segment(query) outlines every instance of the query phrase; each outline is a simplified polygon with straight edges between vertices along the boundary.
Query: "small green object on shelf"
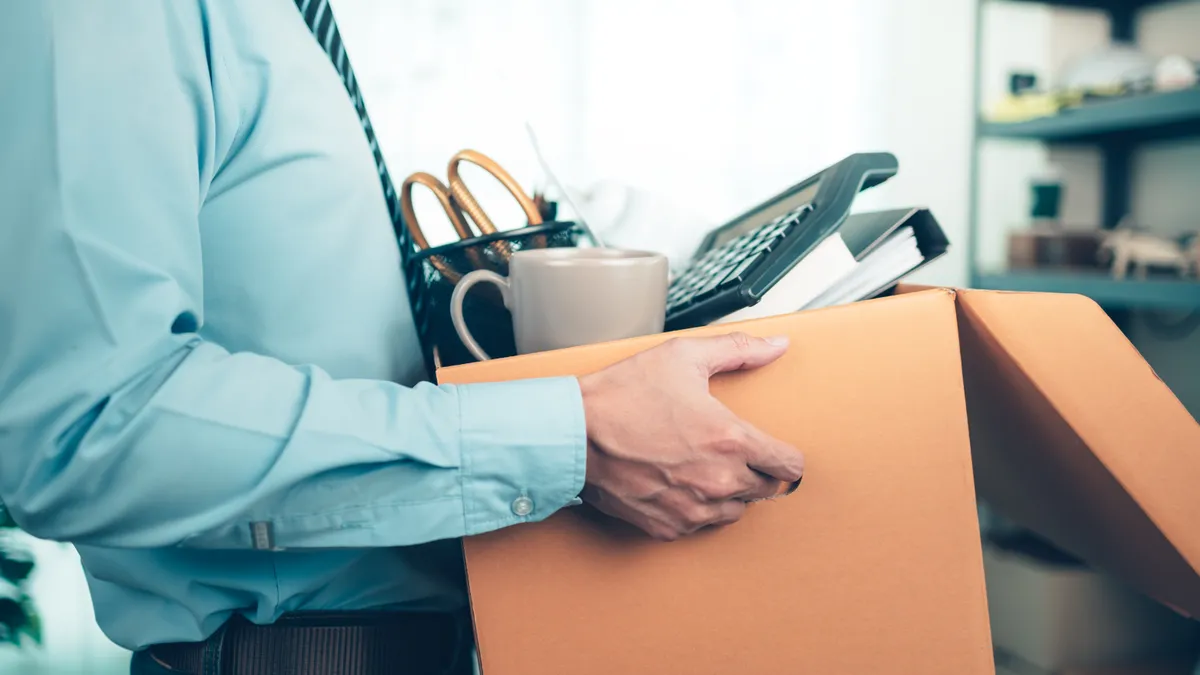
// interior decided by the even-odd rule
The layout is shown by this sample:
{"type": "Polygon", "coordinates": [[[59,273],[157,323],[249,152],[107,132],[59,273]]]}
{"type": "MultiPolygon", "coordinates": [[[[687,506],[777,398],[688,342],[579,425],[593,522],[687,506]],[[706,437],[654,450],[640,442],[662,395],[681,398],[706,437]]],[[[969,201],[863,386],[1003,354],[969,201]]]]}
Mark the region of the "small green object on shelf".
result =
{"type": "Polygon", "coordinates": [[[1177,138],[1200,135],[1200,86],[1182,90],[1115,97],[1110,100],[1096,100],[1065,109],[1057,115],[1042,117],[1020,122],[981,122],[979,130],[983,137],[1069,142],[1093,140],[1120,134],[1151,135],[1157,138],[1177,138]]]}
{"type": "Polygon", "coordinates": [[[15,541],[12,534],[19,529],[8,512],[0,502],[0,645],[7,643],[20,647],[28,640],[36,644],[41,644],[41,624],[27,591],[27,583],[35,566],[32,555],[15,541]]]}
{"type": "Polygon", "coordinates": [[[1067,293],[1088,296],[1105,308],[1130,308],[1192,310],[1200,308],[1200,281],[1188,280],[1154,279],[1142,280],[1132,279],[1118,280],[1101,273],[1036,271],[1022,272],[1011,272],[977,275],[971,286],[980,289],[1031,292],[1067,293]]]}

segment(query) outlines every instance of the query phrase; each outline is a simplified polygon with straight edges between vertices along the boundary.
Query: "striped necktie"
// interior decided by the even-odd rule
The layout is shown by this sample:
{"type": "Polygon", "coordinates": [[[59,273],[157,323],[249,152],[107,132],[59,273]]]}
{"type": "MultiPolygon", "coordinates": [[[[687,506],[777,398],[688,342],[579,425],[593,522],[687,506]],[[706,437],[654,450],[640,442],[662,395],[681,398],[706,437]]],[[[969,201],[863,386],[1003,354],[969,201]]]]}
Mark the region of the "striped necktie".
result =
{"type": "MultiPolygon", "coordinates": [[[[429,325],[428,309],[423,269],[419,261],[414,260],[416,251],[411,235],[403,222],[399,198],[388,172],[353,71],[346,53],[328,0],[295,0],[305,22],[329,57],[350,96],[374,156],[377,171],[380,178],[388,211],[399,247],[415,324],[423,347],[427,347],[427,337],[429,325]]],[[[425,354],[428,363],[429,353],[425,354]]]]}

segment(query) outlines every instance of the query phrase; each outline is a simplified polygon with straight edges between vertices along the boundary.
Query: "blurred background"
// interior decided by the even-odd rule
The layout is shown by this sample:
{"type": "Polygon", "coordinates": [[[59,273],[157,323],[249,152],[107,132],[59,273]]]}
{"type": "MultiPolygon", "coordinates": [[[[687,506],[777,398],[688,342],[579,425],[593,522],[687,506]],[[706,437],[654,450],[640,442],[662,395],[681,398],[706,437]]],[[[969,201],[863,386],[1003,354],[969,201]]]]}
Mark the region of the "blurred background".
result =
{"type": "MultiPolygon", "coordinates": [[[[856,209],[929,206],[953,242],[950,253],[919,273],[914,281],[988,288],[1082,292],[1099,300],[1195,417],[1200,415],[1200,211],[1195,202],[1200,179],[1200,0],[1057,0],[502,0],[332,0],[392,174],[443,173],[449,156],[465,146],[484,151],[510,170],[526,190],[550,188],[525,131],[532,124],[547,161],[593,226],[612,242],[686,256],[705,231],[855,151],[885,150],[899,157],[900,175],[859,198],[856,209]],[[1114,267],[1118,253],[1132,262],[1114,267]]],[[[1194,631],[1124,589],[996,519],[983,509],[984,524],[1000,543],[988,564],[989,585],[1002,599],[992,621],[1022,624],[1025,634],[998,636],[998,658],[1010,673],[1060,673],[1080,660],[1170,657],[1195,644],[1194,631]],[[1091,622],[1093,634],[1070,637],[1082,614],[1111,613],[1091,622]]],[[[0,674],[124,673],[128,658],[97,630],[73,549],[0,530],[7,541],[29,547],[36,565],[25,582],[0,586],[0,601],[27,594],[40,620],[41,645],[0,646],[0,674]]],[[[498,221],[521,216],[497,185],[480,199],[498,221]]],[[[441,223],[433,197],[418,193],[418,211],[441,223]]],[[[452,230],[426,227],[434,244],[452,240],[452,230]]]]}

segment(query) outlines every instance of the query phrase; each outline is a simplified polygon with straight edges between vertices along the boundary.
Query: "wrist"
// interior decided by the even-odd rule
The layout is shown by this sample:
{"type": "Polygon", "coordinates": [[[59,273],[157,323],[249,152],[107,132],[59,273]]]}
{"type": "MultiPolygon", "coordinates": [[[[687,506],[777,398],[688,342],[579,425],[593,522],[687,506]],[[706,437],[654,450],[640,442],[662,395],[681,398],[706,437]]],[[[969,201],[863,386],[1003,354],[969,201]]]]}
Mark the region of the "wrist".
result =
{"type": "Polygon", "coordinates": [[[588,485],[594,482],[598,475],[603,451],[595,439],[600,413],[598,409],[599,391],[598,374],[577,377],[582,400],[586,438],[586,446],[585,455],[586,459],[584,483],[588,485]]]}
{"type": "Polygon", "coordinates": [[[588,447],[588,454],[589,460],[599,449],[599,438],[602,434],[602,426],[606,417],[604,409],[604,386],[601,380],[601,375],[597,373],[577,378],[579,383],[584,419],[584,424],[588,447]]]}

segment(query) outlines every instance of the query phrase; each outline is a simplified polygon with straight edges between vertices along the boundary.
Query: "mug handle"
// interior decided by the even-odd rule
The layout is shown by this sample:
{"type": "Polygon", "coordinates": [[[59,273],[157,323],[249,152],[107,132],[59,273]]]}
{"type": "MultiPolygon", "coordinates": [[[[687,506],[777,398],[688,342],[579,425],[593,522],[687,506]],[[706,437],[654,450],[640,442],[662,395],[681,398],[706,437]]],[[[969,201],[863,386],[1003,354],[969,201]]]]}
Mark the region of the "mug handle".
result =
{"type": "Polygon", "coordinates": [[[450,311],[452,322],[460,339],[471,354],[481,361],[491,360],[490,356],[485,352],[471,335],[466,325],[463,310],[463,303],[466,295],[472,286],[479,282],[487,282],[495,284],[500,290],[504,305],[511,309],[510,302],[510,285],[506,278],[489,270],[475,270],[462,277],[455,286],[452,294],[450,311]]]}

